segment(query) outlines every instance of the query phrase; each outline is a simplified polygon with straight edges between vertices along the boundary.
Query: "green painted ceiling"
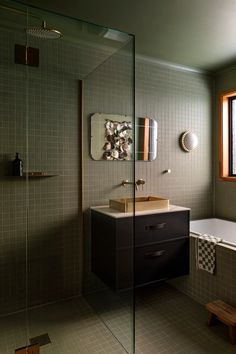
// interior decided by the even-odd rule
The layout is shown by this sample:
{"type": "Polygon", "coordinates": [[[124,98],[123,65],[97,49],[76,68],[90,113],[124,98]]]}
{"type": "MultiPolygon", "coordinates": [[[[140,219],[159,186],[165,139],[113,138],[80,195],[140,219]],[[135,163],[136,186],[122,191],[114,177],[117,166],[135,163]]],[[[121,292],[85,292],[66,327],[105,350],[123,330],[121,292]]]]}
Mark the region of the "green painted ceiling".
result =
{"type": "Polygon", "coordinates": [[[59,1],[57,0],[28,0],[24,2],[27,3],[92,22],[111,27],[135,34],[136,38],[136,52],[143,55],[175,63],[207,70],[214,70],[232,63],[236,60],[236,0],[76,0],[59,1]]]}

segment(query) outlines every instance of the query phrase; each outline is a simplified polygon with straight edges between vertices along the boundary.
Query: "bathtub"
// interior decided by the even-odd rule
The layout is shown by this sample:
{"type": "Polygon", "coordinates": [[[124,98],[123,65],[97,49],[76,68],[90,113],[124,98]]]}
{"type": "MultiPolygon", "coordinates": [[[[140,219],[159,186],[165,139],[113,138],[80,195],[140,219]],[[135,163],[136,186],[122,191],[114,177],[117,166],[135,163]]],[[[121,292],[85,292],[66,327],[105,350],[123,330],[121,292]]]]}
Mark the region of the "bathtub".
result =
{"type": "Polygon", "coordinates": [[[191,221],[190,224],[190,232],[195,235],[206,234],[222,238],[222,240],[221,244],[228,245],[232,247],[236,247],[236,222],[229,221],[216,218],[209,218],[211,219],[206,219],[191,221]]]}
{"type": "Polygon", "coordinates": [[[192,221],[190,223],[190,241],[189,245],[190,259],[190,270],[188,275],[170,280],[170,284],[190,297],[201,304],[205,304],[214,300],[220,299],[236,307],[236,242],[236,222],[227,221],[222,219],[210,218],[212,219],[207,219],[192,221]],[[214,275],[198,268],[196,264],[196,249],[197,245],[196,238],[201,234],[207,234],[216,236],[222,238],[222,242],[216,245],[216,269],[214,275]]]}

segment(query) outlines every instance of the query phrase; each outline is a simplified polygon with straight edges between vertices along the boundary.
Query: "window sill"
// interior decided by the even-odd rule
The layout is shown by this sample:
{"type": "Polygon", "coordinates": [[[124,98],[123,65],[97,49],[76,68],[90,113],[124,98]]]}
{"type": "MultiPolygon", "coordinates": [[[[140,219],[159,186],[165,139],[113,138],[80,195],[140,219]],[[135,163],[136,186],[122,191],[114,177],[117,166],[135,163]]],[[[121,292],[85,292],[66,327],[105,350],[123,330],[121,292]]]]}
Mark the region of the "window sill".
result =
{"type": "Polygon", "coordinates": [[[236,177],[230,176],[221,176],[220,179],[221,180],[223,181],[236,182],[236,177]]]}

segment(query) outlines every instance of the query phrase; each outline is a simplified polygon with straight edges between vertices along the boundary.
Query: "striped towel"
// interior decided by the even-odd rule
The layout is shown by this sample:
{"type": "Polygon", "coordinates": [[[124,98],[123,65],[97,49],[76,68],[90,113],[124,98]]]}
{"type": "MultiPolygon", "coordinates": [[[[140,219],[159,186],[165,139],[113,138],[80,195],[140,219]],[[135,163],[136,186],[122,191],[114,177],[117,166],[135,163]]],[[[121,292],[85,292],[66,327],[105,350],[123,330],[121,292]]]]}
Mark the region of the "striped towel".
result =
{"type": "Polygon", "coordinates": [[[197,269],[205,270],[206,271],[212,274],[214,274],[216,263],[216,252],[215,248],[216,244],[222,241],[222,239],[221,238],[209,235],[204,234],[199,236],[196,240],[196,263],[197,269]]]}

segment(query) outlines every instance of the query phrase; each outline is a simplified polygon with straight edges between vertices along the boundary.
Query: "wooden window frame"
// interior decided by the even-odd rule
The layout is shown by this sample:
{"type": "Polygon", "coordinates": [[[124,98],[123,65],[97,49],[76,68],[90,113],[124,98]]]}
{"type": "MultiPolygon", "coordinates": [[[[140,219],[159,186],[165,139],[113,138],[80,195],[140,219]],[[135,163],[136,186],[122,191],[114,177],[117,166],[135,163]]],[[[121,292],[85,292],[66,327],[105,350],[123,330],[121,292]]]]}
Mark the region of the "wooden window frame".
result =
{"type": "Polygon", "coordinates": [[[229,105],[229,101],[232,97],[236,96],[236,89],[235,89],[225,92],[220,95],[219,110],[219,171],[220,179],[224,181],[236,182],[236,176],[230,176],[230,156],[229,152],[230,148],[230,126],[229,105]]]}

